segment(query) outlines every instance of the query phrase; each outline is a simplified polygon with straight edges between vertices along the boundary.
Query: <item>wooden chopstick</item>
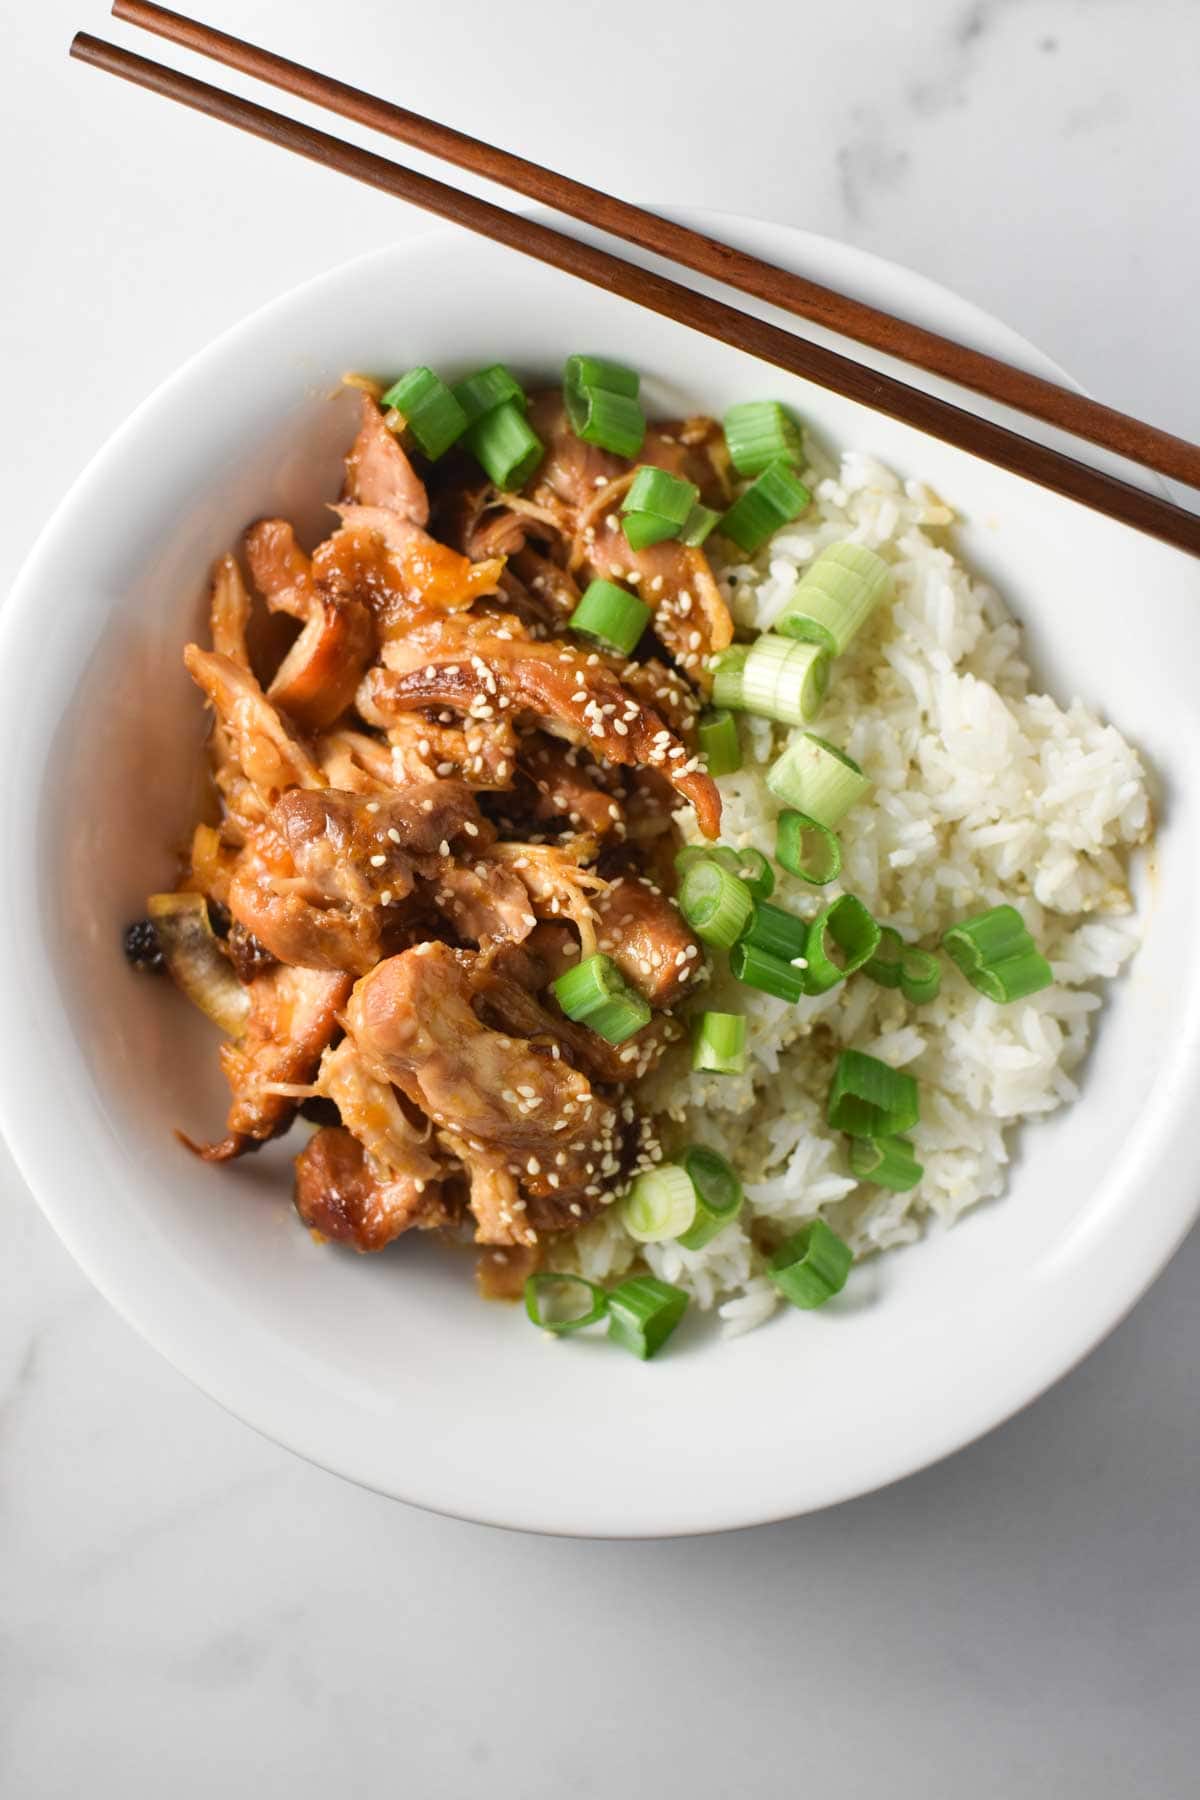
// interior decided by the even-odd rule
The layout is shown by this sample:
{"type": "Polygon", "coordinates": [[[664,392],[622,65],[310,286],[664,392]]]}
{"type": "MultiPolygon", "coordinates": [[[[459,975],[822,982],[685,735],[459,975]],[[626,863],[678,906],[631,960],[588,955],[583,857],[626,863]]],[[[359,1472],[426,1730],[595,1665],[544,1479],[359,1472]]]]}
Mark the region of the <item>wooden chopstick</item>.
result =
{"type": "Polygon", "coordinates": [[[1200,446],[1090,398],[748,254],[729,245],[356,88],[146,0],[114,0],[113,16],[490,180],[692,270],[913,365],[1186,484],[1200,488],[1200,446]]]}
{"type": "Polygon", "coordinates": [[[949,403],[669,279],[363,149],[82,32],[71,43],[72,56],[397,197],[743,351],[916,428],[1194,555],[1200,555],[1200,517],[1161,498],[949,403]]]}

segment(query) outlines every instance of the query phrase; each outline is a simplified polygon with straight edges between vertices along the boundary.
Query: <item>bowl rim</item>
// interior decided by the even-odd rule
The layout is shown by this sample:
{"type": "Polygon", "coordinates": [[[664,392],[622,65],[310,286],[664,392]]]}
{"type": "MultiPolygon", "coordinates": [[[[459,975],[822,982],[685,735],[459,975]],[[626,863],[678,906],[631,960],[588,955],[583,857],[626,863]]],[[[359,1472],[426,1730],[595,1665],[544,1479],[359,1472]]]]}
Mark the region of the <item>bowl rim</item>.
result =
{"type": "MultiPolygon", "coordinates": [[[[405,1496],[340,1463],[333,1448],[324,1454],[287,1423],[272,1422],[213,1375],[193,1334],[177,1331],[162,1307],[154,1305],[143,1280],[117,1257],[98,1255],[71,1206],[55,1189],[50,1158],[43,1156],[37,1133],[13,1100],[14,1084],[0,1079],[0,1129],[21,1178],[85,1274],[125,1320],[184,1376],[244,1423],[315,1464],[388,1496],[446,1516],[549,1535],[596,1537],[660,1537],[698,1535],[774,1522],[889,1486],[969,1445],[1013,1416],[1068,1373],[1120,1323],[1166,1265],[1200,1213],[1200,1186],[1140,1257],[1132,1257],[1101,1303],[1080,1310],[1073,1328],[1046,1342],[1035,1368],[993,1394],[966,1425],[957,1413],[949,1426],[923,1428],[887,1457],[888,1471],[864,1481],[856,1475],[829,1482],[821,1498],[759,1507],[746,1500],[714,1506],[709,1521],[630,1530],[597,1530],[585,1522],[565,1523],[535,1503],[504,1517],[455,1497],[405,1496]]],[[[42,565],[69,518],[129,439],[138,435],[148,414],[167,407],[176,391],[223,357],[229,345],[322,290],[457,234],[453,226],[438,225],[338,264],[282,292],[221,332],[148,393],[91,457],[38,532],[0,613],[0,690],[8,677],[6,652],[39,585],[42,565]]],[[[710,230],[719,224],[727,237],[750,236],[785,265],[837,268],[845,285],[897,283],[910,316],[941,315],[951,329],[1058,381],[1079,387],[1062,368],[1009,325],[942,284],[872,252],[786,224],[708,208],[662,207],[672,218],[710,230]]],[[[15,1057],[0,1047],[0,1070],[15,1057]]],[[[855,348],[865,361],[890,362],[855,348]]],[[[552,220],[546,208],[521,209],[552,220]]]]}

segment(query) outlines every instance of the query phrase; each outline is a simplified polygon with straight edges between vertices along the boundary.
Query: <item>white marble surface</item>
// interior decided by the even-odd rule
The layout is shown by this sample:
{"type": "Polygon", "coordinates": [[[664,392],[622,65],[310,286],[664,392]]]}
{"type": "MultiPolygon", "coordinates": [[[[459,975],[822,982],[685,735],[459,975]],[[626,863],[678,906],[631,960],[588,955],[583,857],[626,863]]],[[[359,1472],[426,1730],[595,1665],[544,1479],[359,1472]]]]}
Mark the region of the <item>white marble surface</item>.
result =
{"type": "MultiPolygon", "coordinates": [[[[836,1512],[736,1537],[666,1545],[574,1544],[505,1535],[417,1514],[302,1465],[219,1412],[143,1345],[87,1286],[5,1164],[0,1304],[0,1795],[9,1800],[403,1793],[418,1796],[795,1793],[957,1800],[1190,1795],[1196,1791],[1200,1429],[1197,1423],[1200,1241],[1194,1236],[1138,1311],[1084,1366],[1020,1418],[943,1466],[836,1512]]],[[[1200,11],[1194,0],[926,0],[918,6],[660,0],[637,19],[652,66],[615,109],[598,75],[622,49],[611,8],[388,7],[368,0],[209,0],[205,16],[616,189],[802,221],[923,269],[1012,320],[1105,396],[1195,436],[1200,429],[1194,362],[1199,253],[1194,130],[1200,11]],[[771,47],[747,107],[726,73],[755,39],[771,47]]],[[[100,5],[46,0],[0,17],[5,410],[3,575],[8,578],[60,490],[136,400],[210,335],[300,277],[420,225],[400,207],[66,63],[71,28],[107,29],[100,5]]]]}

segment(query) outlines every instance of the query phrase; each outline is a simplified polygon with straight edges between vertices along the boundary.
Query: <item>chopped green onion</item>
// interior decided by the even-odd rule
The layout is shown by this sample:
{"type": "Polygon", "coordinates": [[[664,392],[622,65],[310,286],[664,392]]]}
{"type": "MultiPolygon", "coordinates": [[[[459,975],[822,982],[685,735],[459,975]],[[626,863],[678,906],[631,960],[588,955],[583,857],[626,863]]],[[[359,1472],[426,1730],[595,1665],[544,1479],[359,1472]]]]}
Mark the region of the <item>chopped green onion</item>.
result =
{"type": "Polygon", "coordinates": [[[688,1296],[683,1290],[652,1277],[630,1277],[619,1284],[608,1293],[609,1336],[644,1361],[659,1351],[678,1325],[688,1305],[688,1296]]]}
{"type": "Polygon", "coordinates": [[[849,1157],[851,1171],[860,1179],[897,1192],[904,1192],[916,1186],[925,1172],[912,1153],[912,1144],[907,1138],[897,1137],[881,1139],[855,1137],[851,1139],[849,1157]]]}
{"type": "Polygon", "coordinates": [[[554,981],[552,990],[564,1014],[573,1021],[584,1024],[611,1043],[621,1043],[650,1022],[651,1010],[647,1002],[627,986],[615,964],[608,956],[598,953],[585,959],[554,981]]]}
{"type": "Polygon", "coordinates": [[[745,711],[791,725],[805,724],[816,714],[828,685],[829,659],[818,647],[764,634],[751,646],[734,646],[720,653],[714,670],[713,699],[715,705],[737,711],[745,711]]]}
{"type": "Polygon", "coordinates": [[[833,655],[840,655],[883,598],[891,581],[890,567],[874,552],[863,545],[849,542],[832,545],[822,552],[802,578],[773,627],[784,637],[813,641],[833,655]]]}
{"type": "Polygon", "coordinates": [[[567,623],[570,628],[625,656],[632,652],[641,638],[652,616],[652,609],[627,590],[601,578],[591,581],[567,623]]]}
{"type": "Polygon", "coordinates": [[[468,428],[464,441],[495,486],[502,490],[519,489],[532,473],[544,455],[544,446],[530,426],[520,405],[514,400],[508,400],[480,418],[468,428]]]}
{"type": "Polygon", "coordinates": [[[746,1022],[744,1015],[705,1011],[694,1022],[692,1045],[692,1067],[694,1071],[735,1075],[745,1072],[746,1058],[745,1046],[746,1022]]]}
{"type": "Polygon", "coordinates": [[[899,932],[889,926],[881,926],[879,942],[874,953],[863,966],[863,973],[879,985],[888,989],[897,989],[901,986],[903,958],[907,948],[899,932]]]}
{"type": "Polygon", "coordinates": [[[784,1242],[769,1260],[767,1267],[769,1278],[791,1304],[805,1310],[815,1309],[842,1290],[853,1262],[853,1252],[820,1218],[815,1218],[810,1224],[784,1242]]]}
{"type": "Polygon", "coordinates": [[[739,1212],[743,1199],[742,1185],[733,1169],[718,1153],[704,1146],[694,1144],[684,1152],[680,1161],[690,1180],[694,1191],[695,1215],[693,1223],[679,1235],[678,1242],[685,1249],[694,1251],[705,1247],[739,1212]]]}
{"type": "Polygon", "coordinates": [[[675,868],[681,877],[696,864],[707,860],[712,861],[744,883],[754,899],[767,898],[774,889],[774,873],[769,861],[761,852],[753,847],[737,850],[722,844],[686,845],[675,856],[675,868]]]}
{"type": "Polygon", "coordinates": [[[910,1004],[917,1005],[927,1004],[937,998],[940,991],[941,975],[940,963],[935,954],[916,947],[906,947],[901,960],[900,975],[900,987],[904,997],[910,1004]]]}
{"type": "Polygon", "coordinates": [[[874,954],[880,941],[882,931],[868,909],[853,895],[843,894],[824,907],[809,925],[806,950],[808,965],[807,990],[811,993],[825,992],[866,964],[874,954]]]}
{"type": "Polygon", "coordinates": [[[794,735],[783,753],[770,768],[766,778],[768,787],[780,800],[833,831],[849,809],[870,790],[871,784],[857,763],[844,752],[811,732],[794,735]]]}
{"type": "Polygon", "coordinates": [[[847,1049],[840,1052],[829,1094],[827,1118],[832,1127],[858,1137],[889,1137],[904,1134],[919,1121],[919,1095],[915,1079],[862,1051],[847,1049]]]}
{"type": "Polygon", "coordinates": [[[735,978],[745,984],[782,1000],[794,1003],[806,992],[805,970],[794,966],[790,962],[742,942],[735,945],[730,954],[730,969],[735,978]]]}
{"type": "Polygon", "coordinates": [[[648,511],[622,515],[622,529],[631,550],[640,551],[656,543],[675,538],[679,530],[678,524],[648,511]]]}
{"type": "Polygon", "coordinates": [[[742,934],[741,942],[792,964],[805,957],[809,927],[805,921],[779,907],[760,901],[754,907],[751,917],[742,934]]]}
{"type": "Polygon", "coordinates": [[[621,1203],[621,1218],[626,1231],[639,1243],[659,1242],[677,1238],[692,1225],[696,1214],[696,1197],[691,1179],[684,1169],[673,1163],[666,1163],[640,1174],[633,1182],[621,1203]]]}
{"type": "Polygon", "coordinates": [[[747,554],[754,554],[785,524],[800,515],[810,504],[811,496],[807,488],[793,474],[787,462],[779,458],[763,470],[721,518],[718,529],[747,554]]]}
{"type": "Polygon", "coordinates": [[[680,540],[685,546],[696,547],[701,546],[717,523],[720,515],[712,509],[698,502],[691,510],[679,534],[680,540]]]}
{"type": "Polygon", "coordinates": [[[476,372],[453,385],[451,393],[465,413],[469,426],[510,401],[516,403],[523,411],[526,405],[526,397],[520,385],[504,365],[498,364],[476,372]]]}
{"type": "Polygon", "coordinates": [[[596,387],[574,388],[568,383],[564,395],[568,420],[574,433],[582,440],[619,456],[632,458],[641,450],[646,430],[645,416],[637,399],[596,387]]]}
{"type": "Polygon", "coordinates": [[[841,871],[842,857],[839,839],[829,827],[806,814],[795,810],[785,810],[778,818],[775,858],[785,870],[812,885],[822,886],[837,878],[841,871]]]}
{"type": "Polygon", "coordinates": [[[453,445],[467,428],[469,422],[466,413],[447,385],[431,369],[422,366],[412,369],[398,379],[382,397],[382,404],[397,411],[403,418],[407,429],[423,454],[434,461],[453,445]]]}
{"type": "Polygon", "coordinates": [[[607,1296],[602,1288],[576,1274],[545,1271],[529,1276],[524,1285],[524,1305],[530,1321],[540,1329],[558,1334],[568,1333],[590,1325],[603,1318],[607,1310],[607,1296]]]}
{"type": "Polygon", "coordinates": [[[705,860],[712,860],[732,874],[737,875],[739,871],[738,852],[727,846],[716,844],[693,844],[682,847],[676,854],[674,860],[675,869],[681,878],[692,867],[705,860]]]}
{"type": "Polygon", "coordinates": [[[685,921],[702,941],[718,948],[728,948],[736,942],[751,913],[754,902],[748,887],[712,858],[705,858],[693,864],[684,874],[677,897],[680,911],[685,921]]]}
{"type": "Polygon", "coordinates": [[[988,998],[1001,1004],[1025,997],[1050,985],[1054,977],[1048,962],[1037,949],[1020,913],[1013,906],[1001,905],[952,926],[942,937],[942,946],[973,986],[988,998]]]}
{"type": "Polygon", "coordinates": [[[763,853],[754,847],[748,847],[734,852],[737,859],[736,873],[749,889],[755,901],[765,899],[774,891],[775,877],[771,863],[763,853]]]}
{"type": "Polygon", "coordinates": [[[677,529],[684,525],[698,499],[698,489],[694,483],[654,465],[644,465],[638,468],[621,504],[621,511],[626,514],[650,513],[661,519],[672,521],[677,529]]]}
{"type": "Polygon", "coordinates": [[[792,465],[803,461],[802,439],[796,424],[783,407],[775,402],[749,402],[732,406],[724,415],[723,426],[730,457],[737,472],[747,476],[756,476],[779,458],[792,465]]]}
{"type": "Polygon", "coordinates": [[[735,772],[742,767],[741,747],[737,723],[732,713],[722,708],[709,708],[701,713],[697,730],[698,747],[705,758],[708,775],[715,777],[735,772]]]}
{"type": "Polygon", "coordinates": [[[564,385],[568,388],[596,388],[609,393],[637,399],[640,388],[640,378],[637,372],[606,359],[574,353],[565,360],[564,385]]]}

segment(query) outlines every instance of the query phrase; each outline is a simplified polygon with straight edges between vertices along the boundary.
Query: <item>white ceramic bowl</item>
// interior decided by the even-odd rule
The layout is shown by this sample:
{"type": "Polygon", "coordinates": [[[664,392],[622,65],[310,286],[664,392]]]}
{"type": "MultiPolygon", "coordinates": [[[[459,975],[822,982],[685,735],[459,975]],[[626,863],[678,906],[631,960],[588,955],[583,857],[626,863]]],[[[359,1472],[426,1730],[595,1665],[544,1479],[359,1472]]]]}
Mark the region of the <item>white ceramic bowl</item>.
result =
{"type": "MultiPolygon", "coordinates": [[[[1197,1211],[1200,942],[1195,923],[1199,741],[1192,677],[1200,652],[1197,569],[1183,557],[880,418],[492,246],[445,231],[350,264],[281,299],[208,348],[135,413],[60,505],[0,617],[0,768],[3,782],[0,935],[7,946],[7,1026],[0,1049],[0,1116],[16,1161],[46,1212],[97,1286],[180,1370],[247,1422],[318,1463],[393,1496],[480,1521],[576,1535],[667,1535],[746,1525],[819,1507],[882,1485],[952,1451],[1027,1403],[1108,1332],[1164,1264],[1197,1211]],[[409,1240],[372,1259],[316,1247],[291,1212],[286,1147],[216,1171],[177,1147],[171,1127],[212,1136],[225,1110],[212,1031],[165,985],[132,976],[120,955],[120,929],[173,871],[168,847],[184,838],[195,799],[203,716],[178,654],[201,621],[209,562],[257,515],[279,512],[314,527],[336,489],[349,412],[327,397],[346,367],[388,370],[423,360],[452,372],[500,356],[530,378],[550,376],[575,349],[613,353],[645,370],[651,410],[711,409],[766,392],[792,402],[833,445],[869,447],[903,473],[929,478],[962,514],[961,547],[1026,621],[1036,671],[1061,698],[1079,692],[1141,743],[1160,782],[1157,872],[1145,890],[1146,944],[1106,1009],[1078,1105],[1022,1135],[1010,1193],[946,1233],[864,1268],[845,1301],[814,1315],[788,1314],[732,1343],[693,1316],[663,1359],[645,1366],[599,1342],[549,1343],[515,1310],[476,1299],[467,1260],[409,1240]]],[[[1055,371],[1010,331],[925,281],[823,239],[725,219],[715,227],[753,249],[1029,365],[1055,371]]]]}

